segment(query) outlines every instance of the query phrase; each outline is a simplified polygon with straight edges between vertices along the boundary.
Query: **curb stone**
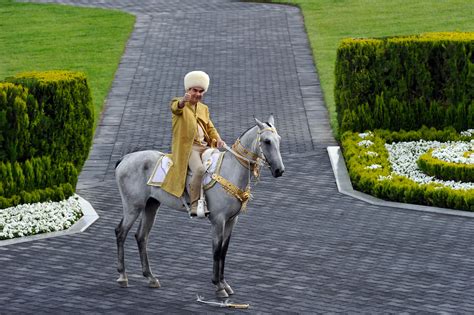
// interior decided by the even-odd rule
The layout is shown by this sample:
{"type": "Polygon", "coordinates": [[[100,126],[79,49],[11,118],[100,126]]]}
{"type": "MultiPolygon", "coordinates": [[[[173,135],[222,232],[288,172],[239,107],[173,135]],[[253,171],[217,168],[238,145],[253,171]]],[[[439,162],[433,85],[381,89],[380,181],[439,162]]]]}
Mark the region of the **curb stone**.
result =
{"type": "Polygon", "coordinates": [[[346,165],[341,150],[339,146],[329,146],[327,148],[338,189],[341,193],[366,202],[373,205],[388,207],[392,207],[441,214],[465,217],[474,218],[474,213],[466,211],[435,207],[389,201],[380,199],[353,189],[346,165]]]}

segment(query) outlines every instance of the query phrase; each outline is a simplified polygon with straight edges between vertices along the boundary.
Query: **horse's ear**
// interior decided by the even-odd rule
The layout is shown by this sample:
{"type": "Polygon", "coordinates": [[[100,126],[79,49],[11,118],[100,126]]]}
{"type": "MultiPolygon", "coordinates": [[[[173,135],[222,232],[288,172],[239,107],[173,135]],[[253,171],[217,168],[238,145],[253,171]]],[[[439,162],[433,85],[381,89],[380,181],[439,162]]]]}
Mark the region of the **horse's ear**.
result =
{"type": "Polygon", "coordinates": [[[271,125],[271,126],[275,127],[274,121],[274,117],[273,114],[271,114],[268,119],[268,121],[271,125]]]}
{"type": "Polygon", "coordinates": [[[264,123],[263,123],[256,118],[254,118],[259,128],[259,129],[263,130],[261,129],[265,129],[265,127],[264,123]]]}

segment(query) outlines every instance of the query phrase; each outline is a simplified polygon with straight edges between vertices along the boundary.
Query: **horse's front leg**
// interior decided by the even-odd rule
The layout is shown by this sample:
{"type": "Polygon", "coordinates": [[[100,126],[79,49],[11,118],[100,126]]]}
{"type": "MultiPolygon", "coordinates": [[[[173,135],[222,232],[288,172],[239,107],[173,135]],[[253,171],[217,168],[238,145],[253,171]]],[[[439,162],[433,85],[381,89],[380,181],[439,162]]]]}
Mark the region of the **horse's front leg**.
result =
{"type": "Polygon", "coordinates": [[[219,280],[221,284],[225,290],[228,295],[230,295],[234,294],[234,291],[226,281],[224,275],[225,261],[231,237],[232,232],[235,225],[237,223],[238,217],[234,217],[225,224],[223,241],[221,255],[220,270],[219,274],[220,278],[219,280]]]}
{"type": "Polygon", "coordinates": [[[216,293],[217,297],[222,298],[227,298],[228,296],[224,286],[221,281],[221,276],[220,274],[222,269],[221,266],[221,260],[223,249],[224,232],[225,222],[219,221],[214,221],[212,227],[213,252],[213,273],[212,282],[216,287],[216,293]]]}

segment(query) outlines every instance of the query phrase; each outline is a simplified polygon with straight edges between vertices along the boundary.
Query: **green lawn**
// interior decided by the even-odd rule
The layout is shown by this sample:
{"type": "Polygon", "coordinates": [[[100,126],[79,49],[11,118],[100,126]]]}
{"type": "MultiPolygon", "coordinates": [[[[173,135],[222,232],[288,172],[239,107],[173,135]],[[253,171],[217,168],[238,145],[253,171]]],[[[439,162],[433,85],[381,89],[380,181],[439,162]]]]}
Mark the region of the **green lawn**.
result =
{"type": "Polygon", "coordinates": [[[10,0],[0,0],[0,80],[24,71],[63,70],[80,71],[86,74],[91,88],[95,109],[95,119],[97,123],[106,96],[110,87],[121,56],[134,24],[134,16],[121,12],[101,9],[82,8],[60,5],[20,3],[16,3],[10,0]]]}
{"type": "Polygon", "coordinates": [[[333,91],[335,82],[334,70],[336,55],[336,50],[341,39],[351,37],[375,37],[414,34],[437,31],[461,31],[470,32],[474,31],[474,0],[419,0],[415,1],[405,0],[271,0],[275,3],[288,3],[297,5],[302,9],[308,34],[330,116],[332,129],[337,136],[336,116],[333,91]]]}

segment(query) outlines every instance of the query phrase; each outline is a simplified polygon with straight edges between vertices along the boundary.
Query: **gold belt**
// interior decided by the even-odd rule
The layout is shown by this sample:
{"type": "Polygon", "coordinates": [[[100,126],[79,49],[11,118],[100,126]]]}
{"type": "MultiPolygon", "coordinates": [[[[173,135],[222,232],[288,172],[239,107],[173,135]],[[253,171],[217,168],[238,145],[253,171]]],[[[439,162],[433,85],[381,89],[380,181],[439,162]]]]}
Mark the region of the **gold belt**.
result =
{"type": "Polygon", "coordinates": [[[240,201],[243,203],[242,208],[245,208],[245,206],[251,196],[249,187],[244,191],[226,179],[219,175],[214,173],[211,178],[221,184],[225,191],[235,197],[240,201]]]}

